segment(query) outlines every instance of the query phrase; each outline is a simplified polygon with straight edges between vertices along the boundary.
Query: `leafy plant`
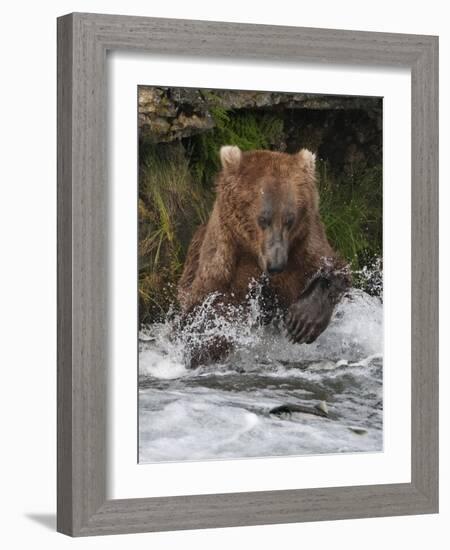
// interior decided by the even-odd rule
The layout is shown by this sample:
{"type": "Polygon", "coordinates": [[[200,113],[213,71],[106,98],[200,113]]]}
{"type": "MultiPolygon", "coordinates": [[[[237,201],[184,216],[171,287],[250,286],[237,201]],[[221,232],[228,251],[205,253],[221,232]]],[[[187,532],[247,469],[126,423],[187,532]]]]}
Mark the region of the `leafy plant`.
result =
{"type": "MultiPolygon", "coordinates": [[[[244,151],[258,148],[279,149],[285,137],[285,120],[281,113],[245,109],[230,111],[225,109],[213,92],[203,91],[209,95],[210,111],[215,123],[214,129],[168,144],[157,144],[145,141],[140,144],[139,210],[139,309],[141,322],[151,322],[164,317],[170,306],[176,302],[176,288],[191,237],[198,226],[207,221],[214,198],[214,179],[219,167],[219,149],[224,144],[238,145],[244,151]]],[[[376,279],[374,286],[364,266],[376,263],[382,252],[382,164],[369,165],[365,163],[352,165],[351,175],[333,172],[327,160],[319,160],[317,166],[321,213],[331,245],[350,262],[355,273],[354,282],[365,289],[381,288],[381,278],[376,279]]]]}
{"type": "Polygon", "coordinates": [[[368,261],[381,255],[382,251],[382,173],[381,166],[377,165],[371,168],[365,167],[355,171],[351,177],[336,177],[332,175],[326,162],[318,161],[318,180],[320,196],[320,212],[331,244],[345,258],[349,260],[355,270],[359,269],[368,261]]]}
{"type": "Polygon", "coordinates": [[[283,134],[283,121],[281,117],[265,113],[257,113],[250,111],[227,111],[218,105],[209,108],[216,125],[213,129],[190,138],[188,146],[192,175],[204,185],[209,185],[219,168],[219,157],[218,153],[222,145],[236,145],[243,150],[262,149],[272,149],[281,141],[283,134]]]}
{"type": "Polygon", "coordinates": [[[196,185],[192,180],[187,161],[182,150],[178,147],[163,147],[156,145],[146,144],[141,146],[141,159],[139,187],[139,294],[141,320],[154,319],[165,313],[170,304],[174,301],[177,280],[181,273],[190,236],[197,225],[206,221],[212,199],[212,193],[196,185]]]}

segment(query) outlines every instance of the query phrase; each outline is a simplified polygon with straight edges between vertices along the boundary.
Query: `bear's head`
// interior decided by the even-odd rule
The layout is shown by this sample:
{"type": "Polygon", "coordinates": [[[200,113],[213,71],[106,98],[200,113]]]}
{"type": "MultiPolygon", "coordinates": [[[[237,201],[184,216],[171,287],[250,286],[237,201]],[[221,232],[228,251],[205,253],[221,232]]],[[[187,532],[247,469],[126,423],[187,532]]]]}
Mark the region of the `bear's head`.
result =
{"type": "Polygon", "coordinates": [[[281,273],[288,264],[290,251],[294,242],[307,239],[313,220],[318,217],[318,195],[315,179],[315,155],[305,148],[294,154],[290,154],[261,150],[242,152],[237,146],[223,146],[220,151],[222,170],[217,180],[218,202],[220,221],[244,250],[255,257],[262,271],[272,274],[281,273]]]}

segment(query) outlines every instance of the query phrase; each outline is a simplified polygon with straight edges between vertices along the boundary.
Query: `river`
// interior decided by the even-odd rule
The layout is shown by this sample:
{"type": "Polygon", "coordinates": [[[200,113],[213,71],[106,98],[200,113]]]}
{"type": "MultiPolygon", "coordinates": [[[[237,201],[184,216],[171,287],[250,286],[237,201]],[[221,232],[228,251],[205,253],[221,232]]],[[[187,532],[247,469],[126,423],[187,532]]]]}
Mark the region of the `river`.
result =
{"type": "Polygon", "coordinates": [[[282,331],[256,324],[254,311],[243,321],[218,326],[217,330],[234,341],[235,350],[224,362],[189,370],[183,364],[184,338],[173,337],[173,322],[156,323],[141,330],[139,337],[139,459],[140,463],[176,461],[383,451],[383,308],[381,299],[353,289],[338,306],[327,330],[313,344],[291,345],[282,331]],[[317,416],[326,410],[328,416],[317,416]]]}

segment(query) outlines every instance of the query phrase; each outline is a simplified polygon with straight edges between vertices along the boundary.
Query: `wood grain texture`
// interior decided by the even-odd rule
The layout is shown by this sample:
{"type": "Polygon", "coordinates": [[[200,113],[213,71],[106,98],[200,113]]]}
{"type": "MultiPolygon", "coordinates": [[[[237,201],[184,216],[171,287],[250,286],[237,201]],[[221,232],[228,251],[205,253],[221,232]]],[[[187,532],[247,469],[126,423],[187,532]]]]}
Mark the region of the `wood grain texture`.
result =
{"type": "Polygon", "coordinates": [[[106,174],[105,120],[106,106],[105,49],[79,17],[73,15],[59,20],[58,39],[60,46],[59,111],[58,157],[60,162],[58,215],[60,222],[58,257],[59,311],[61,325],[59,335],[58,433],[61,458],[58,462],[58,529],[73,534],[80,530],[106,500],[106,388],[107,360],[107,312],[108,192],[106,174]],[[70,462],[62,460],[70,454],[70,462]]]}
{"type": "Polygon", "coordinates": [[[412,214],[411,236],[412,258],[411,350],[412,366],[412,477],[415,487],[432,500],[437,510],[438,506],[438,312],[439,305],[438,294],[438,90],[438,43],[436,39],[419,56],[412,68],[412,214]]]}
{"type": "Polygon", "coordinates": [[[86,14],[71,14],[58,19],[58,531],[74,536],[296,522],[438,512],[438,255],[438,42],[437,37],[363,32],[86,14]],[[106,444],[106,393],[108,362],[108,189],[106,169],[106,51],[128,49],[157,54],[227,57],[236,59],[273,60],[290,63],[316,62],[410,67],[412,77],[412,482],[405,484],[188,496],[108,501],[106,497],[107,467],[106,444]]]}
{"type": "Polygon", "coordinates": [[[72,522],[72,503],[73,499],[72,482],[72,447],[71,434],[72,412],[72,294],[71,290],[72,272],[71,254],[72,250],[72,232],[71,228],[72,210],[71,174],[72,164],[72,17],[68,17],[58,20],[58,39],[57,78],[58,87],[57,156],[57,176],[58,180],[57,191],[58,218],[57,223],[57,276],[58,280],[57,299],[57,361],[58,365],[57,380],[58,403],[57,408],[58,441],[57,448],[57,530],[70,533],[72,522]]]}

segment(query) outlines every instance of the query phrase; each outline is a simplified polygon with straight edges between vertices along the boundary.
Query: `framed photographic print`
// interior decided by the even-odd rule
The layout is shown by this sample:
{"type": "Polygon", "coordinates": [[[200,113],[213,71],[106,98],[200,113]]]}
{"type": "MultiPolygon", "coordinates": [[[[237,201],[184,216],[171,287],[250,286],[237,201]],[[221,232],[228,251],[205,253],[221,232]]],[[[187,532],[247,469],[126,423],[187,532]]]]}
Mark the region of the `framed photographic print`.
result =
{"type": "Polygon", "coordinates": [[[251,91],[139,86],[139,314],[140,326],[139,377],[139,462],[193,460],[368,451],[382,451],[382,107],[382,98],[251,91]]]}
{"type": "Polygon", "coordinates": [[[85,14],[70,14],[58,19],[58,530],[72,536],[260,524],[438,512],[437,217],[438,108],[437,37],[85,14]]]}

